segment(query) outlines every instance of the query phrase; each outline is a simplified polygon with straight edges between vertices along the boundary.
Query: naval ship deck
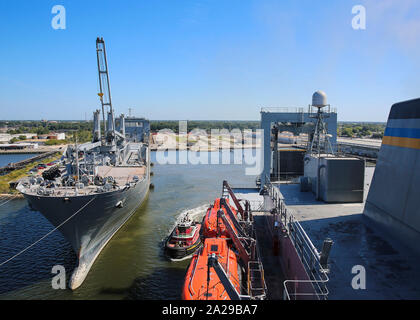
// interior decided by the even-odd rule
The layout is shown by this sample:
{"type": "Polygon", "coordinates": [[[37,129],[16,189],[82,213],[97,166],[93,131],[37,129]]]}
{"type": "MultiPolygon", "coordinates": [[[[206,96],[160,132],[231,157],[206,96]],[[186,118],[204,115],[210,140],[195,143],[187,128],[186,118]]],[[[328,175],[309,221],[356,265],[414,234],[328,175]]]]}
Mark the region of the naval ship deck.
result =
{"type": "Polygon", "coordinates": [[[133,179],[134,175],[141,179],[145,174],[146,172],[146,166],[116,166],[118,167],[112,166],[98,166],[98,175],[104,177],[108,176],[112,176],[116,182],[120,185],[124,185],[133,179]]]}
{"type": "MultiPolygon", "coordinates": [[[[329,264],[330,271],[327,286],[329,290],[329,299],[420,299],[420,275],[419,271],[420,257],[395,239],[391,238],[371,220],[363,214],[364,203],[334,204],[328,204],[316,200],[314,194],[310,192],[301,192],[299,184],[282,183],[277,184],[288,208],[300,223],[317,249],[321,250],[324,239],[331,238],[334,242],[330,253],[329,264]],[[352,267],[360,264],[366,271],[366,289],[353,290],[351,283],[356,274],[352,274],[352,267]]],[[[239,190],[235,192],[239,198],[248,199],[253,203],[257,201],[262,202],[263,197],[259,195],[256,189],[239,190]]],[[[364,200],[366,200],[375,167],[366,167],[365,174],[365,187],[364,200]]]]}
{"type": "MultiPolygon", "coordinates": [[[[29,182],[29,177],[24,178],[21,182],[28,182],[28,185],[22,190],[29,195],[66,197],[75,196],[85,196],[114,190],[104,190],[98,191],[99,186],[92,184],[87,185],[82,188],[76,188],[72,186],[62,186],[62,185],[47,189],[42,188],[43,192],[40,194],[40,185],[38,184],[31,185],[29,182]]],[[[132,183],[135,176],[140,180],[146,179],[146,166],[142,165],[143,166],[98,166],[97,174],[102,177],[112,177],[116,183],[116,188],[124,188],[127,183],[132,183]]]]}

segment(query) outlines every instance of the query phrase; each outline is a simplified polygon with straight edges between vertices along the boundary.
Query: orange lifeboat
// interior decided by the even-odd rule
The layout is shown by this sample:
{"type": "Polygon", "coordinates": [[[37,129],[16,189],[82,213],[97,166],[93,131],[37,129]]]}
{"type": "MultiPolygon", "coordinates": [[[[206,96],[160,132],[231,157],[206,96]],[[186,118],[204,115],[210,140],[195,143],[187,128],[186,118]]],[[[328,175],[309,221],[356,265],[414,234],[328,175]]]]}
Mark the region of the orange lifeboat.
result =
{"type": "Polygon", "coordinates": [[[228,245],[228,240],[225,238],[207,238],[199,252],[194,255],[187,271],[183,288],[182,295],[182,300],[231,300],[225,286],[215,270],[208,265],[209,261],[209,256],[217,257],[219,265],[224,271],[237,293],[240,293],[240,268],[238,264],[239,259],[234,251],[228,245]]]}
{"type": "MultiPolygon", "coordinates": [[[[229,238],[228,233],[222,219],[218,218],[218,211],[222,210],[225,215],[227,220],[233,225],[225,207],[225,206],[221,205],[221,198],[216,199],[213,206],[209,208],[204,218],[203,225],[203,236],[206,238],[215,238],[213,237],[229,238]]],[[[226,199],[226,203],[236,218],[237,212],[229,203],[228,199],[226,199]]],[[[236,233],[236,228],[233,227],[233,228],[236,233]]]]}
{"type": "Polygon", "coordinates": [[[242,217],[249,217],[250,211],[249,201],[245,204],[248,211],[243,211],[242,207],[230,188],[225,180],[223,195],[226,188],[241,214],[229,204],[229,199],[223,197],[215,200],[214,205],[208,209],[202,223],[202,228],[204,240],[204,245],[193,257],[188,267],[182,291],[182,300],[225,300],[262,299],[266,298],[264,275],[262,267],[255,248],[256,239],[251,236],[254,230],[249,228],[243,228],[242,217]]]}

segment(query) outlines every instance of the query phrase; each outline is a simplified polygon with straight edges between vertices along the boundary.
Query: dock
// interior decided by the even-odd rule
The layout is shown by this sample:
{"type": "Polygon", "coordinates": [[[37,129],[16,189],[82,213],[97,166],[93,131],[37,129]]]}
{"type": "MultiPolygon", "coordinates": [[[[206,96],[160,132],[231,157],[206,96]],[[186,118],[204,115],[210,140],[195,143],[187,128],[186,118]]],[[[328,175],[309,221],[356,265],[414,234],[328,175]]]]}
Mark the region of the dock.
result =
{"type": "Polygon", "coordinates": [[[14,170],[19,169],[20,169],[33,162],[47,158],[53,155],[59,151],[60,150],[51,150],[40,154],[36,155],[27,159],[12,163],[0,168],[0,175],[5,174],[14,170]]]}
{"type": "Polygon", "coordinates": [[[337,147],[339,152],[343,154],[349,155],[353,155],[366,158],[367,159],[377,159],[379,154],[380,149],[382,140],[378,139],[356,139],[341,137],[337,138],[337,147]]]}

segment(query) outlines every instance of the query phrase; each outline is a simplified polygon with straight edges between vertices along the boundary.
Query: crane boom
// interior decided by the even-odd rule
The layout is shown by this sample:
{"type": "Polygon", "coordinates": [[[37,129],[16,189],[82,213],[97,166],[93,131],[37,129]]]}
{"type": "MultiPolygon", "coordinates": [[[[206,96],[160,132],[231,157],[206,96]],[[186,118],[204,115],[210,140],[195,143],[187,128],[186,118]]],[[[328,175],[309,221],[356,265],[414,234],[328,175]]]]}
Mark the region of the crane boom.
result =
{"type": "Polygon", "coordinates": [[[104,130],[105,134],[112,132],[115,138],[115,129],[114,114],[112,106],[110,87],[108,68],[107,59],[106,54],[105,43],[103,39],[98,37],[96,41],[97,62],[98,66],[99,86],[99,91],[98,95],[100,98],[102,109],[104,126],[104,130]],[[108,126],[106,121],[105,112],[109,112],[111,117],[112,121],[108,121],[108,126]]]}

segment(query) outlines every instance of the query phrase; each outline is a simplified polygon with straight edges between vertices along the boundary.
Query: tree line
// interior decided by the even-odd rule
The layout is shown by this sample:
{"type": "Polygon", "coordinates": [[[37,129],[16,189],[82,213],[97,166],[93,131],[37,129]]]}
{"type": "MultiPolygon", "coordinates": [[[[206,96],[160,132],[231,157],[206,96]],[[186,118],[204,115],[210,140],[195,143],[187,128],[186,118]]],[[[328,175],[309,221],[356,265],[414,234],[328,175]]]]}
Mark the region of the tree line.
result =
{"type": "MultiPolygon", "coordinates": [[[[39,135],[57,131],[92,131],[93,127],[93,121],[60,121],[56,122],[34,121],[0,121],[0,127],[12,127],[6,131],[10,134],[35,133],[39,135]]],[[[188,121],[188,131],[198,128],[205,130],[210,133],[211,129],[226,129],[230,130],[234,129],[238,129],[242,130],[247,129],[257,129],[261,126],[259,121],[222,121],[218,120],[212,121],[200,121],[195,120],[191,121],[188,121]]],[[[163,121],[161,120],[150,120],[151,132],[156,132],[163,129],[169,129],[177,133],[179,129],[179,120],[173,120],[163,121]]]]}
{"type": "MultiPolygon", "coordinates": [[[[75,138],[73,133],[77,131],[77,137],[79,142],[89,141],[92,137],[93,121],[56,121],[52,122],[48,121],[0,121],[0,128],[8,127],[7,133],[12,134],[35,133],[39,135],[57,131],[60,132],[66,132],[68,142],[74,142],[75,138]]],[[[363,137],[382,138],[386,124],[380,123],[339,122],[337,132],[339,136],[356,137],[363,137]]],[[[260,121],[235,121],[213,120],[192,120],[187,122],[189,132],[195,129],[200,129],[205,130],[208,134],[213,129],[225,129],[230,130],[235,129],[246,130],[244,129],[255,130],[260,128],[260,121]]],[[[169,129],[176,133],[179,133],[179,121],[175,120],[150,120],[151,132],[157,132],[163,129],[169,129]]],[[[22,140],[23,136],[14,140],[22,140]]]]}
{"type": "Polygon", "coordinates": [[[352,123],[340,122],[338,125],[337,132],[339,136],[352,137],[363,137],[378,138],[382,138],[383,136],[386,125],[385,123],[355,123],[357,122],[352,123]]]}

